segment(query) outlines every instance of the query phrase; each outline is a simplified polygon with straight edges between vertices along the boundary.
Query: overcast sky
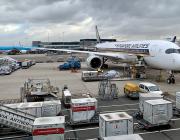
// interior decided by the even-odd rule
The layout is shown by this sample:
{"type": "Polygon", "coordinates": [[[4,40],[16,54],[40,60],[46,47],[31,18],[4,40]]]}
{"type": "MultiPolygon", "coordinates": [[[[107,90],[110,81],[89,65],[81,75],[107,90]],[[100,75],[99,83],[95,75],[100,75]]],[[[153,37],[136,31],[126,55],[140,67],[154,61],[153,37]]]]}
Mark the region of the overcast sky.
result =
{"type": "Polygon", "coordinates": [[[162,39],[160,38],[176,35],[180,37],[180,0],[0,0],[0,45],[18,45],[20,43],[24,45],[31,45],[31,41],[35,40],[46,41],[79,41],[80,38],[95,38],[95,30],[94,25],[98,26],[101,38],[116,38],[119,40],[129,40],[152,39],[162,39]]]}

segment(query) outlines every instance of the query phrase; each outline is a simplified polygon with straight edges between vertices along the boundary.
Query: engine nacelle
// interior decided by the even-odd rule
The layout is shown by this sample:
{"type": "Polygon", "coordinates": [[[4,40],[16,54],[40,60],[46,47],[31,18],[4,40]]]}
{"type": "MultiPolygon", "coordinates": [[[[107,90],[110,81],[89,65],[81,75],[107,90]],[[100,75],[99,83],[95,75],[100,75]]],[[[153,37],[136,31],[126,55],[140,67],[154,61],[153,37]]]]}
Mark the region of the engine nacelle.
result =
{"type": "Polygon", "coordinates": [[[103,64],[103,61],[101,57],[93,55],[92,55],[88,57],[86,61],[87,61],[88,68],[89,67],[95,69],[96,69],[100,68],[103,64]]]}

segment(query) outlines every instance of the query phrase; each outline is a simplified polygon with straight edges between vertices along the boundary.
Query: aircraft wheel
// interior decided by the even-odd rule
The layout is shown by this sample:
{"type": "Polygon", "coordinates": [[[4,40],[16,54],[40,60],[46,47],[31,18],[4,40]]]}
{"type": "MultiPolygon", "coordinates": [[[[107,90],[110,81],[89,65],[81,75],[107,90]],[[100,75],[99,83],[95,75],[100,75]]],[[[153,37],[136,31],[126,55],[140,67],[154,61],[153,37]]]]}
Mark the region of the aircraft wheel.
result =
{"type": "Polygon", "coordinates": [[[172,78],[171,80],[172,84],[175,84],[175,78],[172,78]]]}
{"type": "Polygon", "coordinates": [[[171,79],[169,77],[167,80],[168,85],[169,84],[171,84],[171,79]]]}

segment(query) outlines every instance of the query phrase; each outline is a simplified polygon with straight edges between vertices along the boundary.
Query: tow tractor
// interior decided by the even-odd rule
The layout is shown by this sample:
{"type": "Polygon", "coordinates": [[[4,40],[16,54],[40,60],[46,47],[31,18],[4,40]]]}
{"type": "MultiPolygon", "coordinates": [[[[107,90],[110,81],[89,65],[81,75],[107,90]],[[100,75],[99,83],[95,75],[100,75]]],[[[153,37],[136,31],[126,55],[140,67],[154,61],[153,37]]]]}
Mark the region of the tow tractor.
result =
{"type": "Polygon", "coordinates": [[[66,85],[65,85],[63,89],[62,90],[62,99],[63,103],[66,108],[69,108],[71,103],[71,93],[66,85]]]}

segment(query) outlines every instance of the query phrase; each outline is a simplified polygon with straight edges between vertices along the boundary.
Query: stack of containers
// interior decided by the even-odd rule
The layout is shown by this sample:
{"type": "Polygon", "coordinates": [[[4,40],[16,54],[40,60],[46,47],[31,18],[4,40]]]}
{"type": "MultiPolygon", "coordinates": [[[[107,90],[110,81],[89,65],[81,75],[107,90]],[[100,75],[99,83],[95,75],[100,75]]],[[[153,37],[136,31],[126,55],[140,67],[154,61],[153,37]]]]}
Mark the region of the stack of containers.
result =
{"type": "Polygon", "coordinates": [[[140,93],[139,96],[139,108],[141,113],[145,112],[144,111],[144,102],[147,100],[161,99],[162,99],[162,96],[158,94],[150,93],[140,93]]]}
{"type": "Polygon", "coordinates": [[[180,92],[176,92],[176,108],[180,110],[180,92]]]}
{"type": "Polygon", "coordinates": [[[12,108],[17,109],[32,115],[38,117],[39,117],[56,116],[59,112],[60,114],[61,108],[61,104],[60,100],[55,100],[53,101],[36,102],[26,102],[22,103],[10,104],[6,104],[4,105],[12,108]]]}
{"type": "Polygon", "coordinates": [[[144,106],[144,108],[143,119],[150,123],[150,124],[155,125],[164,125],[168,124],[171,119],[173,116],[172,106],[172,102],[165,100],[161,99],[157,99],[155,100],[149,100],[145,101],[144,106]]]}
{"type": "Polygon", "coordinates": [[[105,137],[101,140],[143,140],[141,136],[137,134],[132,134],[128,135],[125,135],[117,136],[105,137]]]}
{"type": "Polygon", "coordinates": [[[122,135],[133,134],[133,118],[125,112],[116,112],[114,113],[100,114],[99,117],[99,134],[101,138],[105,137],[114,136],[122,135]]]}
{"type": "Polygon", "coordinates": [[[46,117],[36,118],[33,125],[33,129],[32,133],[33,137],[33,140],[64,140],[65,123],[65,117],[63,116],[59,116],[55,117],[46,117]]]}
{"type": "Polygon", "coordinates": [[[95,115],[97,108],[97,100],[94,98],[81,98],[79,99],[71,99],[71,104],[70,113],[71,121],[74,122],[88,121],[95,115]]]}

